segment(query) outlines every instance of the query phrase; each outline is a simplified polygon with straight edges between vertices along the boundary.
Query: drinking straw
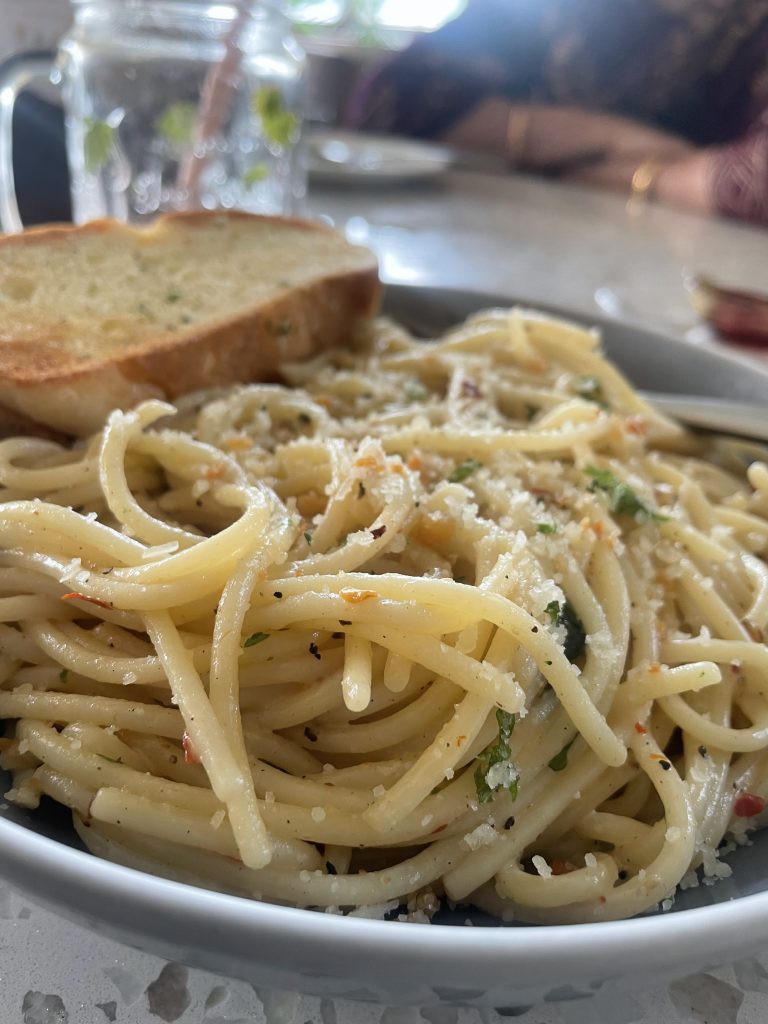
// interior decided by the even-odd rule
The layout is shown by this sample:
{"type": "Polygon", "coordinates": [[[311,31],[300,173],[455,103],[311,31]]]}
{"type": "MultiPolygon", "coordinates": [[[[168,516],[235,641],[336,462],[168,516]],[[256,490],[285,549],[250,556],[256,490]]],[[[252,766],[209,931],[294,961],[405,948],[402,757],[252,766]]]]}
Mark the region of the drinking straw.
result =
{"type": "Polygon", "coordinates": [[[225,37],[225,51],[222,59],[208,70],[202,87],[199,105],[193,133],[192,144],[180,165],[177,177],[177,188],[188,193],[185,205],[189,208],[199,204],[199,188],[200,178],[209,155],[204,146],[205,141],[219,130],[229,111],[234,91],[234,80],[243,56],[240,39],[249,16],[249,0],[234,0],[237,13],[225,37]]]}

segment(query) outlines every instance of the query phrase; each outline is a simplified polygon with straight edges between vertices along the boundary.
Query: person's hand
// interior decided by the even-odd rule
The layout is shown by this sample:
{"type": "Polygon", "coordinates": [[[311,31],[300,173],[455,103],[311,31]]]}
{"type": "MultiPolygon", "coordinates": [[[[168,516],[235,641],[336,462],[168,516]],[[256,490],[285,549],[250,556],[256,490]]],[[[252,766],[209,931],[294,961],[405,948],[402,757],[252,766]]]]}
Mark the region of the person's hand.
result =
{"type": "Polygon", "coordinates": [[[484,101],[453,125],[443,136],[443,141],[454,146],[504,156],[515,166],[544,173],[581,174],[583,179],[606,185],[628,185],[635,170],[642,161],[651,158],[672,162],[692,153],[692,146],[675,136],[615,115],[587,111],[579,108],[536,104],[510,104],[501,98],[492,98],[484,101]],[[510,138],[510,126],[514,126],[514,138],[510,138]]]}

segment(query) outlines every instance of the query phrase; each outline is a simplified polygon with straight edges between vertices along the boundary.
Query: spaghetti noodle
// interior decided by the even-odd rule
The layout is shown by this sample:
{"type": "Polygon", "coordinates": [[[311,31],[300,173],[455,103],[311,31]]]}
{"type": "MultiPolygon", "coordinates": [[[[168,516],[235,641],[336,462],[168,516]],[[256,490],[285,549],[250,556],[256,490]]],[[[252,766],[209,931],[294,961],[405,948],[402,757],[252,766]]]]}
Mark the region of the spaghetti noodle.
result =
{"type": "Polygon", "coordinates": [[[115,412],[97,437],[71,448],[29,437],[0,442],[0,717],[8,721],[1,762],[14,778],[8,798],[31,808],[46,794],[72,809],[76,831],[90,850],[114,861],[209,888],[295,905],[427,920],[443,896],[524,921],[569,922],[627,917],[671,898],[677,886],[728,873],[717,852],[723,836],[757,825],[768,794],[768,567],[768,467],[755,462],[742,480],[698,456],[693,438],[654,411],[600,355],[595,334],[519,310],[479,314],[437,342],[418,342],[387,321],[370,326],[357,347],[284,368],[285,386],[258,384],[115,412]]]}

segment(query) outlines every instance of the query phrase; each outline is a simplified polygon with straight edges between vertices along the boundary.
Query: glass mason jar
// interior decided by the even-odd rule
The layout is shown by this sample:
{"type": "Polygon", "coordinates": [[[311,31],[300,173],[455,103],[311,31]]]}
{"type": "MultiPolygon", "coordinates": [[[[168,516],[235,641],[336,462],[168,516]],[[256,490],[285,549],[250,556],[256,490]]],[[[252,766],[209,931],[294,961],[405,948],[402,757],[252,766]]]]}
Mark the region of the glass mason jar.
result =
{"type": "Polygon", "coordinates": [[[0,82],[0,218],[5,231],[20,229],[14,196],[10,148],[11,97],[34,77],[47,76],[62,89],[74,219],[79,223],[103,216],[139,223],[167,210],[234,208],[270,213],[293,213],[306,191],[306,173],[299,147],[305,80],[305,56],[291,34],[288,20],[268,3],[205,2],[201,0],[73,0],[75,22],[61,41],[54,66],[39,56],[14,61],[0,82]]]}

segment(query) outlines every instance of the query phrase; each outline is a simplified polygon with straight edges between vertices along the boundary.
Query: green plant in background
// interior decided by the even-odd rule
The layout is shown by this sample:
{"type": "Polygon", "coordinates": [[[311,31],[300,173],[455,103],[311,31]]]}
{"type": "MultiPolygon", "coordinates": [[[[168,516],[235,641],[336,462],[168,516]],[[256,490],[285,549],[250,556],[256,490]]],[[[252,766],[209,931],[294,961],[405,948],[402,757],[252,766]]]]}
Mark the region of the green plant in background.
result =
{"type": "Polygon", "coordinates": [[[407,35],[415,31],[432,31],[459,15],[466,8],[466,0],[411,0],[406,14],[399,4],[388,10],[385,0],[338,0],[334,3],[327,0],[281,0],[282,9],[293,22],[295,31],[303,35],[328,36],[332,39],[339,36],[363,46],[399,48],[407,42],[407,35]]]}
{"type": "Polygon", "coordinates": [[[114,128],[104,121],[98,121],[92,118],[85,118],[84,157],[85,169],[88,174],[96,174],[106,162],[113,145],[114,137],[114,128]]]}
{"type": "MultiPolygon", "coordinates": [[[[341,13],[332,28],[345,30],[359,44],[373,47],[381,45],[384,41],[379,14],[385,0],[346,0],[340,5],[341,13]]],[[[283,0],[283,7],[286,13],[294,22],[294,28],[302,34],[312,34],[323,31],[324,26],[318,25],[308,13],[308,9],[313,5],[306,0],[283,0]]]]}
{"type": "Polygon", "coordinates": [[[263,132],[266,138],[279,145],[286,146],[292,142],[298,126],[298,117],[286,108],[284,99],[279,89],[273,86],[264,86],[256,91],[251,98],[251,111],[260,118],[263,132]]]}
{"type": "Polygon", "coordinates": [[[268,169],[265,163],[261,162],[253,165],[245,171],[242,180],[244,187],[249,190],[259,183],[265,180],[268,175],[268,169]]]}
{"type": "Polygon", "coordinates": [[[156,120],[155,125],[157,131],[170,143],[175,146],[183,146],[188,144],[192,141],[195,123],[198,115],[198,108],[193,102],[177,102],[169,105],[156,120]]]}

